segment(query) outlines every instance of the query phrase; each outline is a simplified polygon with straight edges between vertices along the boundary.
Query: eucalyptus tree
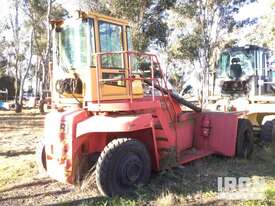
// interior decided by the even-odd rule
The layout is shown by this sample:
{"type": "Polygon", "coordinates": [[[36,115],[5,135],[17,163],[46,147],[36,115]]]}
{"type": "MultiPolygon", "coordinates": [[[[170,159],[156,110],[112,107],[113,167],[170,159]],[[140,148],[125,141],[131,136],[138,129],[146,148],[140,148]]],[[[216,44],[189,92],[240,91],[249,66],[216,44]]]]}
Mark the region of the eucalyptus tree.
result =
{"type": "Polygon", "coordinates": [[[21,49],[21,30],[21,23],[19,22],[20,8],[20,0],[15,0],[10,3],[9,23],[8,21],[8,23],[11,29],[12,35],[12,39],[10,45],[12,50],[10,54],[15,58],[9,60],[13,60],[13,63],[10,62],[10,67],[11,65],[13,69],[14,67],[15,85],[15,105],[19,108],[18,110],[19,112],[21,107],[18,102],[19,86],[20,77],[19,76],[19,71],[20,67],[19,66],[20,62],[22,59],[22,55],[20,51],[21,49]],[[13,12],[10,11],[13,10],[13,12]]]}
{"type": "Polygon", "coordinates": [[[23,2],[19,0],[14,0],[10,2],[9,20],[8,23],[9,32],[13,35],[9,37],[7,46],[8,48],[8,54],[9,68],[14,76],[15,80],[15,98],[16,112],[21,112],[23,100],[24,87],[25,81],[32,66],[33,50],[33,30],[26,27],[26,22],[24,13],[22,9],[23,5],[23,2]]]}
{"type": "Polygon", "coordinates": [[[153,44],[162,47],[166,47],[167,43],[167,39],[169,34],[166,20],[167,16],[167,11],[173,7],[176,1],[177,0],[111,0],[113,1],[105,0],[81,0],[81,5],[80,6],[87,10],[88,9],[111,15],[115,17],[123,18],[129,20],[132,28],[133,49],[141,51],[147,50],[149,46],[153,44]]]}
{"type": "Polygon", "coordinates": [[[209,75],[215,71],[215,63],[217,59],[217,54],[219,53],[219,49],[229,41],[228,34],[233,31],[233,28],[237,25],[233,15],[239,12],[240,8],[246,4],[253,2],[255,0],[178,0],[173,11],[171,21],[172,29],[178,33],[171,39],[168,51],[170,59],[186,60],[193,65],[198,65],[200,73],[200,79],[203,83],[200,89],[201,98],[203,102],[201,103],[206,103],[209,90],[209,75]]]}
{"type": "Polygon", "coordinates": [[[33,29],[34,38],[35,54],[38,56],[36,66],[36,70],[34,74],[37,78],[36,93],[38,92],[37,89],[39,81],[40,85],[39,91],[41,99],[42,97],[43,90],[49,89],[49,73],[48,68],[51,61],[51,49],[52,45],[51,38],[52,40],[51,33],[51,23],[50,25],[51,19],[62,18],[68,14],[63,7],[54,0],[24,0],[24,13],[28,16],[28,20],[27,25],[33,29]]]}

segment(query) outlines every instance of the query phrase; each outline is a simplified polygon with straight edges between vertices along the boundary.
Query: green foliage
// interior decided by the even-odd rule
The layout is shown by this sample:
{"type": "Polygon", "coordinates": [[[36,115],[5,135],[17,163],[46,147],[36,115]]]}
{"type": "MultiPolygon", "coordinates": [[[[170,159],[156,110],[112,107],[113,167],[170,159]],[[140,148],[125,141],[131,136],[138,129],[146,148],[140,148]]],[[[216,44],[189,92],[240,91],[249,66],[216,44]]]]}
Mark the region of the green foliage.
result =
{"type": "MultiPolygon", "coordinates": [[[[229,38],[230,34],[237,25],[234,19],[234,15],[239,12],[240,8],[244,5],[251,2],[251,0],[209,0],[205,1],[201,0],[177,0],[176,4],[168,19],[169,27],[173,32],[170,38],[168,49],[167,48],[169,63],[171,64],[175,64],[175,62],[181,62],[176,67],[174,66],[170,69],[175,69],[180,70],[185,69],[180,64],[191,65],[192,68],[188,68],[188,71],[179,71],[175,73],[182,73],[180,74],[189,73],[193,68],[198,74],[198,79],[203,80],[204,88],[205,88],[209,85],[210,73],[215,71],[215,64],[221,49],[226,45],[231,45],[235,42],[229,38]]],[[[204,96],[208,96],[208,90],[200,88],[196,88],[198,93],[204,96]]],[[[184,81],[178,81],[174,86],[178,88],[183,88],[180,91],[184,89],[183,87],[184,81]]],[[[175,72],[168,70],[172,79],[176,79],[174,76],[175,72]]],[[[181,75],[180,79],[186,78],[181,75]]]]}
{"type": "Polygon", "coordinates": [[[181,58],[193,61],[205,58],[205,63],[204,67],[208,67],[211,66],[211,60],[216,49],[224,45],[224,41],[227,36],[227,34],[231,32],[236,23],[234,20],[233,15],[237,13],[242,5],[251,1],[249,0],[213,0],[207,1],[185,0],[178,0],[174,10],[177,15],[177,19],[174,21],[182,21],[178,23],[179,27],[173,28],[174,29],[182,29],[181,35],[177,38],[179,39],[177,48],[170,48],[171,52],[171,55],[177,58],[181,58]]]}
{"type": "MultiPolygon", "coordinates": [[[[34,29],[35,38],[35,53],[39,55],[41,55],[46,48],[47,44],[47,13],[48,1],[46,0],[25,0],[23,8],[28,17],[25,22],[25,26],[34,29]]],[[[50,17],[52,19],[60,19],[68,15],[67,11],[63,8],[61,4],[54,4],[52,10],[50,17]]]]}
{"type": "Polygon", "coordinates": [[[92,11],[107,15],[110,15],[110,12],[108,8],[107,7],[107,0],[79,0],[80,8],[83,10],[88,11],[92,11]]]}
{"type": "Polygon", "coordinates": [[[143,51],[147,49],[150,44],[155,44],[161,47],[165,47],[167,45],[168,29],[167,23],[165,21],[166,11],[173,7],[176,1],[177,0],[130,0],[112,0],[111,2],[107,1],[87,0],[82,0],[82,5],[85,5],[84,8],[89,8],[94,11],[98,11],[112,16],[126,19],[130,21],[132,27],[133,39],[133,46],[135,50],[143,51]]]}
{"type": "Polygon", "coordinates": [[[171,47],[170,50],[170,58],[183,59],[187,59],[191,61],[195,61],[199,58],[199,54],[198,50],[201,46],[202,41],[198,35],[194,34],[191,34],[187,36],[184,36],[177,41],[176,46],[177,47],[171,47]]]}
{"type": "MultiPolygon", "coordinates": [[[[275,2],[272,2],[270,10],[265,12],[265,15],[257,19],[257,23],[251,26],[250,32],[246,34],[243,38],[247,40],[250,44],[253,44],[270,48],[274,50],[275,48],[275,20],[274,16],[275,6],[275,2]]],[[[236,32],[242,33],[241,29],[240,29],[236,32]]]]}
{"type": "Polygon", "coordinates": [[[132,24],[133,36],[133,43],[134,49],[144,51],[142,50],[146,50],[150,43],[153,43],[161,47],[165,47],[167,45],[168,29],[167,23],[165,21],[166,11],[172,8],[176,1],[174,0],[164,0],[152,1],[148,0],[138,1],[132,1],[114,0],[110,6],[110,10],[115,16],[122,17],[129,20],[132,24]]]}

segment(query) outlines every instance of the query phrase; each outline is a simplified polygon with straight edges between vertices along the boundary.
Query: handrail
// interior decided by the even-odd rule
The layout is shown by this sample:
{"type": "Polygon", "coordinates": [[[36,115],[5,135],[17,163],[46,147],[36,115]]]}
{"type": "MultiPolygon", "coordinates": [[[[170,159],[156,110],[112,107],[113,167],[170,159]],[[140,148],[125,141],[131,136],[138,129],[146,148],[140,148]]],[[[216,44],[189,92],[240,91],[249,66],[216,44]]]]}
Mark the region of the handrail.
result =
{"type": "MultiPolygon", "coordinates": [[[[162,73],[159,62],[157,60],[156,62],[158,66],[157,68],[154,68],[154,59],[158,60],[157,59],[156,55],[148,53],[144,53],[135,51],[122,51],[118,52],[107,52],[95,53],[96,57],[96,65],[97,85],[97,101],[99,105],[101,100],[101,98],[100,93],[101,95],[99,82],[112,82],[125,81],[129,81],[129,95],[131,103],[133,100],[132,82],[136,80],[142,80],[140,81],[149,80],[153,82],[151,86],[152,94],[152,98],[154,102],[155,100],[155,84],[154,82],[156,78],[155,77],[155,69],[156,69],[162,74],[164,73],[162,73]],[[126,58],[130,58],[134,55],[138,57],[144,57],[150,59],[150,66],[151,76],[150,78],[146,78],[142,77],[142,78],[133,77],[132,72],[133,68],[132,67],[131,62],[129,59],[128,66],[128,71],[127,76],[124,77],[126,78],[121,78],[101,79],[100,77],[100,73],[99,69],[101,68],[101,57],[105,55],[113,55],[115,54],[126,55],[126,58]]],[[[126,70],[127,66],[125,69],[126,70]]],[[[164,77],[163,75],[161,76],[164,77]]]]}
{"type": "Polygon", "coordinates": [[[159,62],[157,56],[154,54],[145,53],[134,51],[123,51],[119,52],[108,52],[96,53],[96,60],[97,60],[96,64],[97,84],[97,88],[98,104],[100,104],[100,91],[99,82],[106,82],[111,81],[115,82],[120,81],[128,81],[129,83],[129,97],[131,103],[133,100],[132,82],[136,80],[140,80],[147,84],[147,85],[151,86],[152,98],[153,101],[155,101],[155,89],[159,90],[162,94],[162,96],[167,95],[170,101],[175,100],[181,104],[192,109],[197,112],[201,112],[201,108],[198,107],[190,102],[187,101],[174,92],[172,92],[168,89],[167,82],[165,78],[159,62]],[[128,62],[129,64],[125,69],[128,68],[128,72],[126,77],[124,78],[104,79],[98,78],[100,77],[99,73],[100,73],[99,69],[101,66],[101,60],[100,56],[105,55],[112,55],[114,54],[118,54],[125,55],[127,58],[131,58],[132,55],[136,55],[138,57],[142,57],[142,56],[150,59],[150,65],[151,77],[134,77],[132,71],[133,69],[130,62],[128,62]],[[155,77],[155,71],[161,72],[160,73],[160,77],[163,81],[164,85],[164,87],[155,84],[155,81],[159,79],[160,78],[155,77]],[[157,65],[156,67],[154,66],[157,65]]]}

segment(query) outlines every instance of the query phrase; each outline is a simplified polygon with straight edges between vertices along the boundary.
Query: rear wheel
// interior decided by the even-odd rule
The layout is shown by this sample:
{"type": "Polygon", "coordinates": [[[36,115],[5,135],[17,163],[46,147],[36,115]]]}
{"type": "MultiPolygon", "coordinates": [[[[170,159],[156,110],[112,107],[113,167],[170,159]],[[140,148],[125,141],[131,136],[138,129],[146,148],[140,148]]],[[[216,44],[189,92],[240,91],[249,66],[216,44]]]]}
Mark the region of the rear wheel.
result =
{"type": "Polygon", "coordinates": [[[120,138],[112,141],[105,147],[100,156],[97,163],[96,168],[96,180],[97,186],[100,191],[103,195],[109,196],[120,195],[124,194],[128,192],[132,189],[139,184],[146,183],[149,179],[151,172],[151,163],[149,154],[144,144],[137,140],[126,138],[120,138]]]}
{"type": "Polygon", "coordinates": [[[237,139],[236,152],[236,156],[242,158],[250,158],[253,152],[254,142],[254,138],[252,125],[249,120],[243,119],[239,119],[238,124],[237,139]]]}

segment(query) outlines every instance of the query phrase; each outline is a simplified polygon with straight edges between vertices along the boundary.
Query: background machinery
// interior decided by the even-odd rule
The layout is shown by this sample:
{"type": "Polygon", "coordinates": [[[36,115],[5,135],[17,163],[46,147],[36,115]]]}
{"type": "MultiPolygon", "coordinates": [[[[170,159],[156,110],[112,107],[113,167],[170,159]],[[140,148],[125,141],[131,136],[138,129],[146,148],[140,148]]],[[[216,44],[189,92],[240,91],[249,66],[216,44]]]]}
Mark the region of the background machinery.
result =
{"type": "Polygon", "coordinates": [[[147,182],[152,170],[156,171],[186,163],[213,154],[217,154],[229,157],[249,157],[253,150],[253,133],[250,121],[241,118],[244,113],[203,112],[196,106],[186,101],[177,94],[167,89],[167,85],[158,60],[155,55],[131,51],[131,36],[127,21],[113,18],[94,13],[78,12],[77,17],[63,21],[52,21],[54,31],[52,83],[52,104],[54,109],[45,117],[45,131],[44,136],[37,151],[40,166],[44,168],[51,177],[57,180],[74,184],[80,182],[93,171],[98,188],[103,195],[111,196],[124,194],[139,184],[147,182]]]}
{"type": "Polygon", "coordinates": [[[217,71],[215,76],[214,95],[229,95],[237,97],[247,95],[250,101],[262,101],[264,97],[269,97],[273,100],[272,96],[275,96],[275,71],[270,67],[268,62],[270,55],[271,51],[269,49],[252,45],[248,45],[243,47],[233,47],[224,51],[221,55],[219,60],[218,65],[217,71]],[[238,65],[240,70],[239,76],[235,71],[237,71],[236,65],[238,65]]]}
{"type": "Polygon", "coordinates": [[[215,103],[210,103],[208,108],[212,110],[225,111],[246,111],[246,116],[252,123],[257,134],[261,131],[263,131],[259,134],[262,140],[266,141],[270,141],[275,138],[275,119],[273,122],[275,111],[275,71],[270,64],[271,50],[261,47],[253,45],[248,45],[243,47],[233,47],[225,50],[221,53],[216,72],[214,77],[213,94],[209,99],[214,100],[215,103]]]}

